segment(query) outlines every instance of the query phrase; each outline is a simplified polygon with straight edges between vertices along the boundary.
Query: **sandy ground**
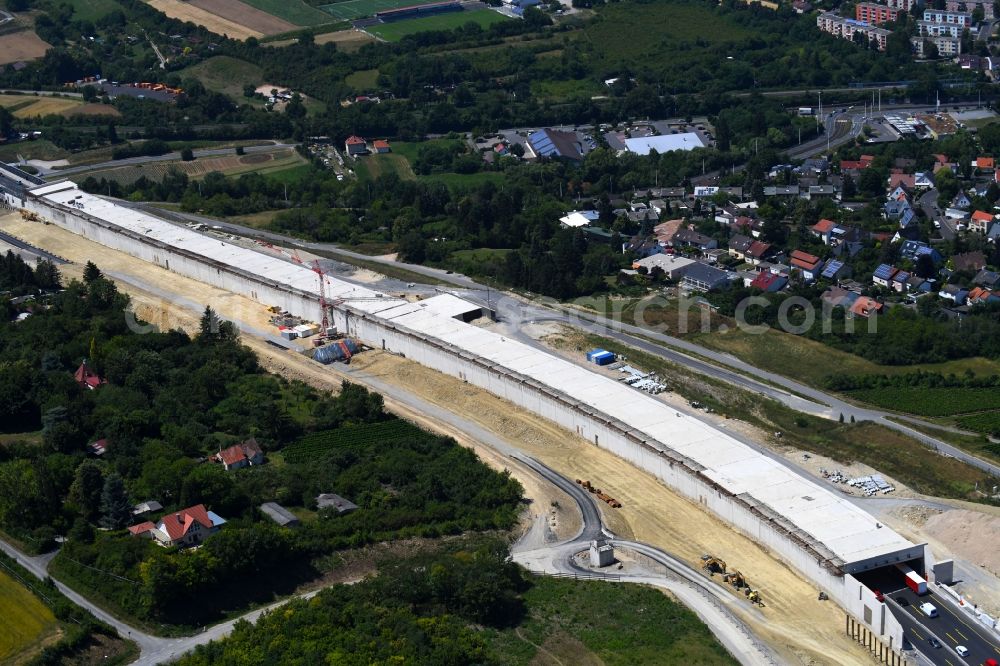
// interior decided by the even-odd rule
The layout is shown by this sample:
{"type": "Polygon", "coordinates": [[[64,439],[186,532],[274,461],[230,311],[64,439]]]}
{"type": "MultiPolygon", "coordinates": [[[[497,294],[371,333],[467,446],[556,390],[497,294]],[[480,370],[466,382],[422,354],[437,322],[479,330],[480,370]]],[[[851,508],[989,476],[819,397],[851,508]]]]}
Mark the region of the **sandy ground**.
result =
{"type": "Polygon", "coordinates": [[[170,17],[183,21],[189,21],[201,26],[214,33],[236,39],[245,40],[251,37],[259,38],[265,35],[261,32],[257,31],[230,20],[221,17],[181,0],[150,0],[148,4],[170,17]]]}
{"type": "MultiPolygon", "coordinates": [[[[674,494],[653,477],[547,421],[483,391],[399,357],[381,352],[368,352],[355,357],[354,366],[486,428],[569,477],[588,479],[624,503],[621,509],[604,508],[608,525],[614,532],[654,544],[696,565],[703,553],[713,553],[741,571],[763,596],[766,625],[745,618],[790,664],[869,664],[867,652],[842,634],[843,612],[833,603],[816,601],[817,589],[749,539],[738,534],[694,504],[674,494]]],[[[0,218],[0,228],[79,263],[62,268],[67,276],[79,275],[83,261],[92,260],[109,275],[138,276],[155,294],[119,279],[119,288],[133,295],[139,315],[166,326],[192,327],[200,305],[209,304],[224,317],[241,321],[245,342],[259,354],[264,367],[333,391],[342,381],[335,368],[320,367],[301,355],[279,350],[254,337],[254,331],[269,331],[266,309],[249,300],[175,274],[91,242],[55,226],[25,222],[16,214],[0,218]]],[[[450,432],[466,445],[470,445],[491,465],[508,468],[522,482],[533,501],[524,528],[544,519],[558,536],[570,536],[579,527],[572,516],[563,515],[561,508],[571,505],[568,498],[542,486],[511,461],[457,433],[450,432]],[[561,506],[553,515],[553,501],[561,506]]],[[[446,433],[450,428],[391,404],[409,418],[446,433]]]]}
{"type": "MultiPolygon", "coordinates": [[[[359,30],[351,29],[322,34],[315,36],[314,40],[315,44],[335,43],[339,52],[340,51],[351,53],[356,51],[366,44],[376,42],[375,38],[368,34],[359,30]]],[[[262,46],[277,47],[287,46],[298,42],[294,39],[269,42],[262,46]]]]}
{"type": "Polygon", "coordinates": [[[23,31],[0,36],[0,65],[22,61],[30,61],[42,57],[50,46],[30,30],[23,31]]]}

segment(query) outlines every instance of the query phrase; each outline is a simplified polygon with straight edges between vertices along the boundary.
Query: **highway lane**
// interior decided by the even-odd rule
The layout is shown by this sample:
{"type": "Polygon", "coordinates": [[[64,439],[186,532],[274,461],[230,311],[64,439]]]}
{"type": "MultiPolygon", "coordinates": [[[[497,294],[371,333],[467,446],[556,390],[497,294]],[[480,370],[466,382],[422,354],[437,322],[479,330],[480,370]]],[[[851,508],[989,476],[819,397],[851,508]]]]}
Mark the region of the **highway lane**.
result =
{"type": "MultiPolygon", "coordinates": [[[[931,591],[926,595],[918,596],[907,587],[890,595],[906,613],[913,616],[915,622],[923,627],[925,633],[934,635],[945,647],[936,651],[925,641],[920,650],[937,663],[945,663],[941,657],[936,658],[930,653],[946,655],[960,645],[969,649],[969,655],[955,663],[982,664],[985,659],[992,658],[1000,660],[1000,636],[986,626],[978,626],[975,620],[954,606],[952,601],[931,591]],[[919,609],[921,603],[931,603],[937,608],[939,616],[935,618],[926,617],[919,609]]],[[[958,654],[951,654],[952,662],[958,654]]]]}

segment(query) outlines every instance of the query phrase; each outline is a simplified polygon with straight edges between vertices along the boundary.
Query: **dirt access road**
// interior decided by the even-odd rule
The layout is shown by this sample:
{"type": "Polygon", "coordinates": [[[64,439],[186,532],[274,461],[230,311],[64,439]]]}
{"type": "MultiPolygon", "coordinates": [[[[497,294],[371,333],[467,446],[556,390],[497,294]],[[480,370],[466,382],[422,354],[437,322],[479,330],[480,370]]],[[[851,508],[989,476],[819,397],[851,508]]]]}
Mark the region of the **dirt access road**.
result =
{"type": "MultiPolygon", "coordinates": [[[[618,536],[655,545],[696,565],[703,553],[712,553],[742,571],[764,599],[763,623],[748,612],[743,619],[789,664],[870,664],[868,652],[842,634],[843,612],[833,603],[817,601],[817,589],[773,555],[688,501],[671,492],[650,475],[544,419],[488,393],[410,361],[382,352],[363,353],[350,366],[322,367],[304,356],[274,348],[262,340],[271,333],[264,307],[245,298],[178,275],[90,241],[55,226],[23,221],[17,214],[0,217],[0,229],[76,263],[62,268],[66,275],[78,275],[84,262],[91,259],[133,297],[138,314],[162,327],[192,328],[204,305],[211,305],[222,317],[239,322],[247,345],[256,350],[267,369],[334,391],[345,377],[370,384],[377,391],[380,386],[415,395],[435,409],[436,414],[419,414],[390,400],[390,408],[424,425],[453,436],[473,448],[490,464],[508,469],[524,484],[536,516],[549,512],[555,500],[563,507],[572,506],[568,498],[540,485],[535,476],[483,442],[500,441],[538,459],[568,478],[588,479],[624,503],[622,509],[605,509],[604,521],[618,536]],[[448,424],[447,414],[459,417],[481,431],[471,436],[448,424]]],[[[571,517],[556,515],[555,528],[572,534],[571,517]]]]}

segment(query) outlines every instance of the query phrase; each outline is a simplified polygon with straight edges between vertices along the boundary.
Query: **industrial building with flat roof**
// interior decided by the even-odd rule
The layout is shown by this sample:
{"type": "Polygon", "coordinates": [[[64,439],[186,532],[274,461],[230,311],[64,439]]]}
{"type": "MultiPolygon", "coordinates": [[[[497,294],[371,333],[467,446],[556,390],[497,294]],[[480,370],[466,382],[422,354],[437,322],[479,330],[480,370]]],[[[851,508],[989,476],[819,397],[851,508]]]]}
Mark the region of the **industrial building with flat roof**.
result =
{"type": "Polygon", "coordinates": [[[641,155],[647,155],[654,150],[658,153],[664,153],[677,150],[688,151],[706,146],[697,132],[685,132],[687,133],[669,134],[657,136],[627,138],[624,142],[628,151],[641,155]]]}
{"type": "MultiPolygon", "coordinates": [[[[928,564],[924,545],[911,543],[835,492],[726,433],[655,398],[587,368],[466,321],[483,313],[483,307],[445,293],[416,303],[383,295],[375,291],[326,276],[322,277],[336,330],[480,387],[559,424],[595,446],[603,447],[651,474],[676,491],[711,511],[805,574],[860,619],[871,595],[852,575],[904,561],[923,572],[928,564]]],[[[46,219],[100,243],[144,259],[162,267],[317,321],[321,319],[318,277],[310,268],[212,237],[80,191],[73,183],[65,182],[34,188],[22,200],[8,192],[3,195],[8,206],[27,208],[46,219]]],[[[873,621],[869,613],[867,624],[880,636],[888,632],[902,642],[902,630],[884,618],[873,621]]]]}

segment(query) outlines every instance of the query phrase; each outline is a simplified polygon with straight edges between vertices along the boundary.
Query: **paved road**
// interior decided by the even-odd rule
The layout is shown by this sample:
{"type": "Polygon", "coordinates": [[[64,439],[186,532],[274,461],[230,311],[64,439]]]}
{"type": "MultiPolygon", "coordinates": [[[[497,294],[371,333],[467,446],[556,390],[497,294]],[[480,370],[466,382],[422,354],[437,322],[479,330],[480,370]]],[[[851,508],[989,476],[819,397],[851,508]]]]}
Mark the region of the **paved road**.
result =
{"type": "Polygon", "coordinates": [[[754,392],[762,393],[794,409],[825,418],[836,419],[843,413],[845,420],[872,421],[905,434],[943,455],[949,455],[999,478],[1000,466],[959,449],[938,438],[928,435],[913,426],[946,429],[910,416],[896,414],[848,402],[837,396],[754,366],[735,357],[653,330],[610,320],[600,315],[570,309],[550,299],[529,300],[506,292],[498,292],[477,282],[470,277],[420,265],[403,263],[382,257],[366,255],[344,249],[334,244],[309,242],[270,232],[196,215],[164,211],[148,204],[119,202],[163,216],[218,226],[228,233],[268,240],[294,247],[336,254],[348,260],[355,259],[399,268],[462,288],[460,296],[487,303],[497,311],[500,319],[515,327],[526,323],[546,321],[561,323],[588,330],[688,367],[698,372],[754,392]]]}
{"type": "Polygon", "coordinates": [[[904,627],[906,637],[930,662],[942,666],[957,666],[961,664],[982,664],[987,658],[1000,659],[1000,636],[984,626],[977,626],[975,621],[964,612],[955,608],[951,600],[932,592],[919,597],[908,588],[904,587],[887,595],[887,607],[904,627]],[[930,603],[938,609],[939,617],[929,618],[918,609],[922,603],[930,603]],[[954,649],[960,645],[968,648],[969,654],[964,659],[958,656],[954,649]],[[929,640],[933,635],[942,645],[938,648],[932,647],[929,640]]]}
{"type": "Polygon", "coordinates": [[[40,248],[31,245],[15,237],[0,231],[0,240],[18,249],[30,254],[47,260],[57,265],[65,265],[67,261],[40,248]]]}
{"type": "MultiPolygon", "coordinates": [[[[58,179],[68,175],[90,171],[168,161],[175,161],[181,159],[180,152],[173,152],[162,155],[154,156],[143,156],[103,162],[95,164],[81,165],[63,168],[50,168],[38,167],[40,176],[51,179],[58,179]]],[[[276,142],[272,144],[257,146],[248,146],[243,149],[248,154],[273,152],[293,148],[298,144],[289,144],[276,142]]],[[[195,158],[234,155],[235,147],[198,150],[193,151],[195,158]]]]}
{"type": "Polygon", "coordinates": [[[729,589],[708,578],[684,562],[666,552],[647,544],[614,538],[604,526],[594,497],[579,486],[535,459],[522,455],[514,455],[517,459],[547,481],[570,495],[583,515],[583,524],[577,536],[566,541],[521,551],[515,543],[513,555],[515,560],[533,570],[549,574],[571,574],[622,582],[645,583],[668,589],[705,622],[716,637],[742,664],[779,664],[782,660],[735,614],[735,609],[763,618],[747,601],[738,599],[729,589]],[[596,572],[577,563],[573,556],[587,548],[591,540],[611,537],[611,543],[616,547],[639,553],[665,568],[667,575],[624,573],[614,568],[608,573],[596,572]]]}

